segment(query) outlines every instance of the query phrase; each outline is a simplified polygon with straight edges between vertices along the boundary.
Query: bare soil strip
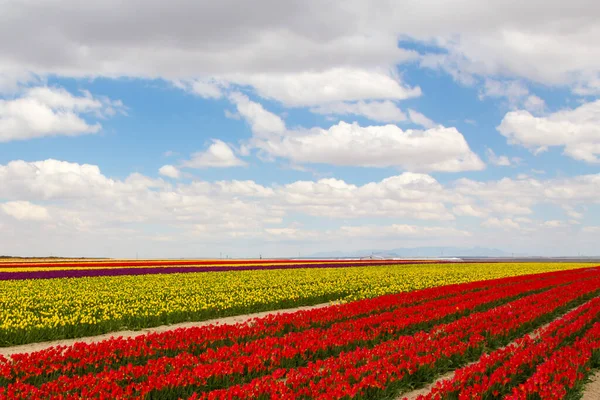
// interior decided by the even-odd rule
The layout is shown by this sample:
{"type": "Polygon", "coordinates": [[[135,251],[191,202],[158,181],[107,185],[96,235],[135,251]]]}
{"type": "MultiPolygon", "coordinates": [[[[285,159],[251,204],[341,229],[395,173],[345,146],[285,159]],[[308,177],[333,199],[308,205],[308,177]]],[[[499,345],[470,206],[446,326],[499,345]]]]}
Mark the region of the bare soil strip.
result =
{"type": "Polygon", "coordinates": [[[590,381],[586,384],[583,391],[583,395],[581,400],[596,400],[600,399],[600,370],[590,377],[590,381]]]}
{"type": "Polygon", "coordinates": [[[301,310],[307,310],[325,307],[338,303],[334,302],[330,302],[309,306],[304,306],[293,308],[275,310],[250,314],[240,315],[202,321],[194,322],[186,322],[143,329],[135,331],[130,330],[113,332],[101,335],[71,339],[34,343],[0,348],[0,355],[9,356],[13,354],[24,353],[28,353],[43,350],[55,346],[68,346],[78,342],[90,343],[97,342],[112,338],[121,337],[134,337],[155,332],[163,332],[179,328],[198,327],[217,323],[221,325],[230,324],[242,323],[252,319],[266,316],[272,314],[290,313],[301,310]]]}

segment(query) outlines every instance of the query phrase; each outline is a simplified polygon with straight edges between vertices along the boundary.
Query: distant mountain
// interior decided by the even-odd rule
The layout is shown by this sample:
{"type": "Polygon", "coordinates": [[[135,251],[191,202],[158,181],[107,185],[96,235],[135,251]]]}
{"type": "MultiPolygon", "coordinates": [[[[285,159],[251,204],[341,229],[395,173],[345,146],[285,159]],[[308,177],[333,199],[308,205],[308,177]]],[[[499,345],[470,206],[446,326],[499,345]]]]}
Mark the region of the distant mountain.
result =
{"type": "Polygon", "coordinates": [[[499,257],[526,256],[526,254],[513,254],[499,249],[479,247],[470,248],[450,247],[418,247],[414,248],[399,248],[387,250],[377,250],[371,249],[348,252],[339,251],[321,252],[313,254],[309,257],[363,257],[371,255],[386,257],[403,257],[408,258],[413,257],[417,258],[426,257],[499,257]]]}

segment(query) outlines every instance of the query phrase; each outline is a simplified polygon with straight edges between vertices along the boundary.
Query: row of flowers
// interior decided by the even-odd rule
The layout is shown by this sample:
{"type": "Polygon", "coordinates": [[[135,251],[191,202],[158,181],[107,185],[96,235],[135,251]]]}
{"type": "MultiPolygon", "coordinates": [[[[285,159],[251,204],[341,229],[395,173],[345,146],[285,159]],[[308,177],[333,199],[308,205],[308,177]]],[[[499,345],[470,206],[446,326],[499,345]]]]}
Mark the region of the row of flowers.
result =
{"type": "Polygon", "coordinates": [[[4,262],[0,263],[0,269],[16,268],[18,269],[26,267],[31,268],[84,268],[135,267],[154,267],[177,266],[231,266],[264,265],[327,264],[345,264],[347,263],[369,265],[375,263],[402,264],[425,263],[443,263],[448,261],[438,260],[373,260],[367,259],[363,260],[355,259],[340,260],[330,259],[310,259],[298,260],[284,259],[244,260],[219,259],[215,260],[118,260],[92,261],[73,261],[35,262],[4,262]]]}
{"type": "Polygon", "coordinates": [[[577,393],[585,379],[589,374],[592,368],[600,368],[600,323],[596,323],[581,339],[577,339],[575,343],[558,350],[546,361],[537,368],[535,374],[522,384],[515,388],[511,394],[506,396],[506,400],[525,400],[535,398],[544,400],[563,399],[569,394],[577,393]]]}
{"type": "Polygon", "coordinates": [[[0,347],[56,339],[80,337],[127,329],[137,329],[188,321],[198,321],[225,316],[337,301],[350,301],[444,285],[568,269],[575,267],[588,268],[586,264],[530,263],[516,264],[443,264],[364,266],[341,268],[310,268],[220,272],[215,273],[155,274],[136,276],[114,276],[72,279],[36,279],[0,281],[0,347]]]}
{"type": "Polygon", "coordinates": [[[579,270],[517,279],[510,279],[422,291],[409,295],[390,296],[326,309],[268,318],[226,328],[210,327],[175,331],[148,339],[138,338],[136,344],[129,347],[119,340],[50,350],[0,361],[0,373],[4,382],[0,395],[9,398],[48,398],[59,393],[72,398],[110,397],[121,398],[145,396],[161,398],[176,398],[193,395],[208,398],[341,398],[345,396],[367,398],[417,382],[456,363],[463,363],[478,356],[485,348],[502,344],[540,324],[569,307],[585,301],[600,289],[600,278],[596,271],[579,270]]]}
{"type": "Polygon", "coordinates": [[[325,268],[345,268],[363,266],[399,265],[399,263],[386,261],[384,262],[371,262],[367,263],[357,262],[333,263],[329,262],[321,263],[275,264],[217,266],[219,265],[195,266],[167,265],[154,267],[142,266],[132,266],[128,267],[125,265],[113,266],[109,266],[105,268],[93,267],[74,267],[70,268],[59,266],[52,268],[34,269],[27,267],[25,271],[15,270],[0,272],[0,281],[7,280],[46,279],[117,276],[159,274],[196,273],[215,272],[238,271],[267,270],[325,268]]]}
{"type": "MultiPolygon", "coordinates": [[[[570,344],[588,330],[600,317],[600,298],[595,298],[581,307],[572,311],[549,325],[533,336],[526,335],[508,346],[485,355],[477,362],[456,371],[452,379],[439,381],[428,394],[419,396],[418,400],[429,400],[454,399],[458,397],[464,399],[499,398],[510,392],[517,382],[522,381],[531,375],[539,364],[555,351],[570,344]]],[[[524,393],[519,389],[516,393],[524,393]]],[[[567,363],[562,366],[567,368],[567,363]]]]}

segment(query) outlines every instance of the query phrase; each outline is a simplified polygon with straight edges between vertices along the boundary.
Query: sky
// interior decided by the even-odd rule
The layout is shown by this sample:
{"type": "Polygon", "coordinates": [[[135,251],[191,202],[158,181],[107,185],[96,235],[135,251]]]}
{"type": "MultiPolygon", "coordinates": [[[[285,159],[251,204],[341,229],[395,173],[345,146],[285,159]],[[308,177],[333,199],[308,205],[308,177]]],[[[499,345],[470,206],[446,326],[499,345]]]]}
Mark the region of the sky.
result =
{"type": "Polygon", "coordinates": [[[0,0],[0,254],[31,256],[87,256],[133,258],[306,256],[317,252],[428,246],[487,247],[532,255],[597,255],[600,238],[600,35],[600,4],[592,0],[557,1],[467,0],[364,0],[146,1],[0,0]]]}

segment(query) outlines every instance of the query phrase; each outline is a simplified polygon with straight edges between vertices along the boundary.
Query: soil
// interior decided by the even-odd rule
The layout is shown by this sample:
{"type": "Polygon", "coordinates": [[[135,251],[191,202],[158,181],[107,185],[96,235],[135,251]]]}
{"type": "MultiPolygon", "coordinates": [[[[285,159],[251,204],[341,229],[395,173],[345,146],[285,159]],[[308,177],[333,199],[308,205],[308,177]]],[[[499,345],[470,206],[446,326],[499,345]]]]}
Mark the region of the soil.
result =
{"type": "Polygon", "coordinates": [[[600,370],[590,377],[590,381],[585,385],[583,393],[581,400],[596,400],[600,399],[600,370]]]}

